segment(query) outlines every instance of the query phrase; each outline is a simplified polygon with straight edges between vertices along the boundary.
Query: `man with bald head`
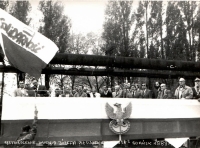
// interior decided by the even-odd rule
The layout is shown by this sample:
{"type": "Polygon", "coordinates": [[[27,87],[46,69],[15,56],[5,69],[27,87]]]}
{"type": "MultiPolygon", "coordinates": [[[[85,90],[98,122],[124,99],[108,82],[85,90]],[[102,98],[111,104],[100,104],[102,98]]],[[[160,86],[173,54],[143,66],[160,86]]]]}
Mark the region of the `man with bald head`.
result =
{"type": "Polygon", "coordinates": [[[192,99],[193,97],[193,93],[192,88],[186,85],[185,84],[185,79],[184,78],[180,78],[179,81],[179,85],[177,89],[175,91],[175,95],[174,93],[175,99],[192,99]]]}

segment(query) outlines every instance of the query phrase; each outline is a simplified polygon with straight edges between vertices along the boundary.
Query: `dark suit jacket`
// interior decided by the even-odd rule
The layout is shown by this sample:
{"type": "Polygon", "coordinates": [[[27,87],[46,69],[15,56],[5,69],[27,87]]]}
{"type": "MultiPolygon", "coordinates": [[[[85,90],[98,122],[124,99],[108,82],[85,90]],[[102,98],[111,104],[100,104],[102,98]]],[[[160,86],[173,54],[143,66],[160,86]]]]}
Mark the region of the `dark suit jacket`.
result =
{"type": "Polygon", "coordinates": [[[158,97],[156,98],[161,99],[172,99],[172,95],[170,90],[165,89],[164,92],[160,91],[158,93],[158,97]]]}
{"type": "Polygon", "coordinates": [[[152,91],[148,89],[147,88],[143,94],[143,90],[141,90],[142,94],[142,98],[152,98],[152,91]]]}
{"type": "Polygon", "coordinates": [[[127,94],[127,98],[141,98],[142,97],[141,90],[136,90],[138,91],[133,92],[135,93],[131,92],[127,94]]]}
{"type": "Polygon", "coordinates": [[[193,99],[199,99],[200,97],[200,92],[198,95],[196,90],[195,87],[192,87],[193,95],[193,99]]]}
{"type": "Polygon", "coordinates": [[[103,91],[101,94],[101,97],[112,98],[112,94],[109,90],[106,95],[103,91]]]}
{"type": "Polygon", "coordinates": [[[46,87],[43,85],[39,85],[37,91],[34,86],[29,89],[28,92],[29,96],[31,97],[35,97],[35,95],[38,96],[42,97],[46,97],[50,96],[48,95],[46,87]]]}

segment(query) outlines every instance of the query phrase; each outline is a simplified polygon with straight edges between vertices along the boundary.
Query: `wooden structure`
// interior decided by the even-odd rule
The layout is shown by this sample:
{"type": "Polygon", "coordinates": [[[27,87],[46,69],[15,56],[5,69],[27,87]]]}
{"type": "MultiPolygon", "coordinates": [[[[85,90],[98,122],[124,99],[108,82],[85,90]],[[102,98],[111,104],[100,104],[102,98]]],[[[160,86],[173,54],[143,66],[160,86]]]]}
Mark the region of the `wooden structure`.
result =
{"type": "MultiPolygon", "coordinates": [[[[108,125],[110,121],[105,115],[104,108],[106,101],[111,102],[127,103],[127,101],[132,101],[134,105],[133,108],[133,115],[130,119],[131,125],[131,130],[121,138],[124,139],[138,139],[161,138],[190,137],[195,137],[200,136],[200,130],[198,130],[200,125],[200,103],[196,100],[134,100],[126,99],[120,100],[112,99],[112,101],[108,99],[92,100],[82,102],[78,98],[66,99],[60,102],[57,98],[52,99],[48,98],[37,98],[39,106],[39,115],[40,123],[38,129],[37,141],[54,140],[58,141],[62,140],[67,141],[88,141],[95,140],[104,141],[117,140],[118,136],[111,132],[108,125]],[[77,118],[72,110],[64,110],[70,106],[74,107],[76,112],[79,112],[81,118],[77,118]],[[63,115],[69,114],[73,114],[74,118],[64,117],[63,115]],[[59,115],[63,116],[58,119],[52,115],[59,115]],[[84,106],[88,106],[84,108],[86,112],[79,107],[84,106]],[[58,106],[58,112],[55,110],[54,106],[58,106]],[[45,112],[41,112],[42,108],[46,108],[45,112]],[[92,112],[93,118],[88,118],[92,112]],[[141,113],[147,114],[141,118],[141,113]],[[41,114],[51,116],[45,117],[46,116],[41,117],[41,114]],[[159,116],[155,115],[159,112],[159,116]],[[171,114],[168,114],[169,110],[171,114]]],[[[44,74],[58,74],[75,75],[104,76],[108,75],[117,76],[150,77],[171,78],[177,78],[181,76],[191,78],[200,77],[199,68],[200,70],[200,63],[198,62],[175,61],[163,60],[143,59],[127,57],[111,57],[107,56],[85,55],[61,54],[57,54],[49,64],[81,65],[94,66],[102,66],[102,69],[90,69],[86,68],[74,69],[52,68],[45,68],[43,71],[44,74]]],[[[14,140],[19,135],[21,127],[31,123],[31,116],[27,109],[22,109],[27,111],[29,118],[22,116],[23,111],[19,112],[20,108],[20,102],[15,102],[16,98],[4,98],[3,102],[2,131],[1,129],[0,144],[1,144],[6,140],[14,140]],[[8,119],[6,114],[12,105],[15,112],[9,112],[18,114],[20,116],[10,117],[8,119]],[[4,105],[6,104],[9,99],[10,105],[4,105]]],[[[19,72],[18,70],[10,66],[1,65],[0,68],[0,72],[19,72]]],[[[32,98],[21,98],[16,100],[18,101],[22,99],[22,105],[27,106],[23,103],[28,103],[31,107],[34,103],[30,103],[32,98]]]]}
{"type": "Polygon", "coordinates": [[[4,107],[2,117],[2,130],[0,138],[0,145],[5,141],[14,141],[18,137],[22,127],[25,125],[31,124],[33,120],[33,114],[35,105],[37,105],[39,122],[38,123],[38,133],[36,137],[36,142],[49,141],[53,141],[58,144],[61,141],[109,141],[118,140],[118,135],[114,134],[109,128],[109,122],[111,121],[107,116],[105,109],[106,102],[113,106],[116,102],[122,104],[123,109],[130,101],[132,104],[132,113],[129,119],[131,126],[130,130],[126,134],[122,135],[122,140],[135,139],[145,139],[168,138],[195,137],[200,136],[200,103],[196,100],[182,100],[166,99],[162,100],[154,99],[133,99],[123,98],[119,99],[107,98],[37,98],[37,99],[29,97],[30,98],[5,98],[3,102],[4,107]]]}

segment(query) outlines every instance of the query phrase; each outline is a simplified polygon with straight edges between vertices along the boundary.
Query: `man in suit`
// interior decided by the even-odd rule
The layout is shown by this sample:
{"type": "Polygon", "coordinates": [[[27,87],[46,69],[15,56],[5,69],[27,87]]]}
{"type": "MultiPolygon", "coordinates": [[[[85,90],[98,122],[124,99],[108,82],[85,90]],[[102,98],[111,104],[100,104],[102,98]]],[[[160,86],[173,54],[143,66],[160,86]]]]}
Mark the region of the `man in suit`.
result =
{"type": "Polygon", "coordinates": [[[141,98],[141,90],[137,91],[139,90],[137,90],[135,85],[131,85],[131,88],[129,94],[128,93],[127,98],[141,98]]]}
{"type": "Polygon", "coordinates": [[[104,86],[103,88],[103,92],[101,93],[101,97],[112,98],[112,93],[109,91],[107,86],[104,86]]]}
{"type": "Polygon", "coordinates": [[[115,88],[115,92],[112,93],[113,98],[122,98],[123,97],[123,93],[119,85],[116,85],[115,88]]]}
{"type": "Polygon", "coordinates": [[[175,91],[175,95],[174,93],[175,99],[192,99],[193,97],[193,93],[192,88],[186,85],[185,84],[185,79],[184,78],[180,78],[179,81],[179,85],[177,89],[175,91]]]}
{"type": "Polygon", "coordinates": [[[20,81],[19,84],[19,88],[17,88],[14,92],[14,97],[27,97],[28,96],[27,89],[26,91],[24,81],[20,81]]]}
{"type": "Polygon", "coordinates": [[[34,90],[34,95],[38,97],[48,97],[49,95],[47,91],[46,86],[42,85],[40,85],[38,84],[38,80],[36,79],[32,79],[33,88],[32,86],[31,89],[33,92],[34,90]]]}
{"type": "Polygon", "coordinates": [[[196,86],[192,87],[193,93],[193,99],[199,99],[200,97],[200,79],[198,78],[197,77],[194,81],[195,85],[196,86]]]}
{"type": "Polygon", "coordinates": [[[124,88],[122,92],[123,93],[122,96],[123,98],[127,98],[127,96],[130,92],[130,83],[124,83],[124,88]]]}
{"type": "Polygon", "coordinates": [[[142,87],[141,94],[142,92],[141,98],[152,98],[152,94],[151,90],[147,89],[147,85],[148,84],[144,83],[143,82],[142,87]]]}
{"type": "Polygon", "coordinates": [[[152,98],[157,98],[158,96],[158,92],[159,94],[161,87],[160,89],[160,85],[161,83],[157,81],[154,83],[154,87],[152,93],[152,98]]]}
{"type": "Polygon", "coordinates": [[[158,93],[158,94],[157,98],[160,99],[171,99],[172,98],[170,90],[169,91],[166,87],[166,84],[163,83],[160,85],[161,89],[158,93]]]}
{"type": "Polygon", "coordinates": [[[79,85],[77,89],[77,91],[74,95],[74,97],[88,97],[86,93],[84,91],[84,86],[83,85],[79,85]]]}

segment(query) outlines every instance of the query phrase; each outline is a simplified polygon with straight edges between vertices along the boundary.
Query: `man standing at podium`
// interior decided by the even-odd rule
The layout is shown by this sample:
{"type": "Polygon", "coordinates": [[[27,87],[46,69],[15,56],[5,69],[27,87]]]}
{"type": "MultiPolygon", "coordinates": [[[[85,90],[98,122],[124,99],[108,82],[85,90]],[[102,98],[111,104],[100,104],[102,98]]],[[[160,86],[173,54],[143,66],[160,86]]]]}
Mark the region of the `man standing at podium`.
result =
{"type": "Polygon", "coordinates": [[[33,85],[29,91],[29,96],[35,97],[33,96],[40,97],[47,97],[50,95],[48,95],[46,87],[43,85],[39,85],[38,83],[38,79],[37,81],[34,77],[32,80],[32,83],[33,85]]]}

